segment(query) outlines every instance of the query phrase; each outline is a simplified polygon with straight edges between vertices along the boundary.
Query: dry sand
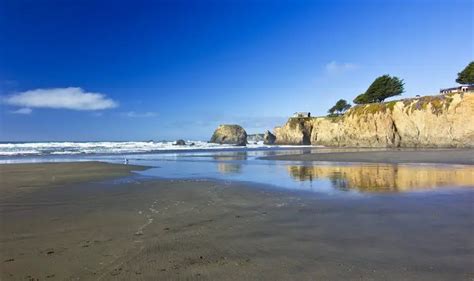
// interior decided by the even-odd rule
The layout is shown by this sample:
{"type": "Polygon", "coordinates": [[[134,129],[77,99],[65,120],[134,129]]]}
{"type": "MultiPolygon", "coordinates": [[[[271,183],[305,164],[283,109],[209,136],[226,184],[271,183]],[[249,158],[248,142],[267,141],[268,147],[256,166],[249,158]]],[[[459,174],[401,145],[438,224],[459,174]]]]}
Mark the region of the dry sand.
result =
{"type": "Polygon", "coordinates": [[[321,149],[321,152],[313,153],[299,154],[285,155],[262,157],[261,159],[274,160],[301,161],[320,161],[343,162],[356,162],[379,163],[424,163],[457,164],[474,165],[474,149],[441,149],[419,150],[412,150],[408,149],[398,150],[357,151],[349,152],[325,152],[325,149],[321,149]]]}
{"type": "MultiPolygon", "coordinates": [[[[266,187],[205,181],[140,181],[130,178],[125,182],[114,184],[110,182],[71,184],[45,188],[0,200],[0,280],[307,280],[470,280],[474,277],[473,192],[469,190],[445,194],[434,193],[424,194],[347,197],[334,197],[271,189],[266,187]]],[[[22,177],[28,177],[28,165],[24,165],[22,177]]],[[[29,176],[34,177],[36,172],[33,168],[29,176]]]]}

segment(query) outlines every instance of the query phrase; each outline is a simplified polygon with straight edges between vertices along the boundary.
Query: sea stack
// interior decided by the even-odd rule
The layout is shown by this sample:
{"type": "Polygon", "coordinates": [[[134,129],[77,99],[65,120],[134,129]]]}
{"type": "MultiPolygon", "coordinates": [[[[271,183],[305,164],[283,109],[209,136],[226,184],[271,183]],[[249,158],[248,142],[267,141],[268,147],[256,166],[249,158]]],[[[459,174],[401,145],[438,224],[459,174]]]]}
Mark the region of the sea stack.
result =
{"type": "Polygon", "coordinates": [[[247,143],[247,134],[245,130],[241,126],[237,125],[221,125],[215,130],[210,142],[212,143],[227,144],[231,144],[241,146],[245,146],[247,143]]]}
{"type": "Polygon", "coordinates": [[[271,132],[267,130],[264,135],[263,140],[264,138],[264,144],[268,145],[272,145],[274,144],[276,140],[276,136],[271,133],[271,132]]]}

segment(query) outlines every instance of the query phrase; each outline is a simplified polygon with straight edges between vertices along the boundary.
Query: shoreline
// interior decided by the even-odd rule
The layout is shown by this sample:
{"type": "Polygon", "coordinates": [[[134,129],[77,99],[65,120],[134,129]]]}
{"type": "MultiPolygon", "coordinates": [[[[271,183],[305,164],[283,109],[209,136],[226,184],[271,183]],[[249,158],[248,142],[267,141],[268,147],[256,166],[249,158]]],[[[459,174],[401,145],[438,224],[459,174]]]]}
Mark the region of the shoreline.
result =
{"type": "Polygon", "coordinates": [[[315,152],[303,154],[284,155],[260,157],[259,159],[265,160],[286,161],[317,162],[332,162],[365,163],[376,163],[399,164],[407,163],[430,164],[449,164],[474,165],[474,149],[406,149],[401,150],[363,151],[343,152],[315,152]]]}

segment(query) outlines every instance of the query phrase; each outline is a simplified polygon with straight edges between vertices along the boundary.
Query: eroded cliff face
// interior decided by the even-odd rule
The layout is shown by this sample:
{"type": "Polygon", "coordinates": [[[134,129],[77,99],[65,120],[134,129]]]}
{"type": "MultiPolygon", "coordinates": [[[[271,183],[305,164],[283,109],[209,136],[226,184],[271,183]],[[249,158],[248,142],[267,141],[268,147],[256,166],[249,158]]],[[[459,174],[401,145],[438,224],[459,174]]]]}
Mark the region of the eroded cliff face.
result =
{"type": "Polygon", "coordinates": [[[307,118],[290,118],[288,122],[284,126],[280,127],[276,127],[274,130],[276,138],[275,144],[295,144],[300,145],[311,144],[312,122],[308,122],[313,119],[307,118]]]}
{"type": "Polygon", "coordinates": [[[351,109],[343,116],[335,118],[323,117],[295,119],[291,118],[284,126],[275,128],[276,144],[306,144],[332,146],[370,147],[474,147],[474,94],[470,93],[435,96],[429,96],[413,99],[408,99],[377,104],[360,105],[351,109]]]}

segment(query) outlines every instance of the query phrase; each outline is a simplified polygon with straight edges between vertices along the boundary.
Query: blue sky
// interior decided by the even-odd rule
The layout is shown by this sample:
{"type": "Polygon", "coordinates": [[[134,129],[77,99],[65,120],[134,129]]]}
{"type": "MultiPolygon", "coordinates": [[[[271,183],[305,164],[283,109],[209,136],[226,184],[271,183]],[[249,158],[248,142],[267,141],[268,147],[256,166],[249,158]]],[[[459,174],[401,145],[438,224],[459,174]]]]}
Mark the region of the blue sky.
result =
{"type": "Polygon", "coordinates": [[[0,141],[63,140],[115,140],[208,139],[219,123],[237,123],[243,125],[249,133],[260,132],[281,124],[295,111],[309,111],[316,115],[323,115],[340,98],[351,100],[365,90],[378,75],[391,74],[404,79],[406,91],[403,97],[438,93],[439,88],[454,86],[457,72],[474,59],[474,9],[472,0],[354,1],[236,1],[170,1],[1,0],[0,8],[0,141]]]}

